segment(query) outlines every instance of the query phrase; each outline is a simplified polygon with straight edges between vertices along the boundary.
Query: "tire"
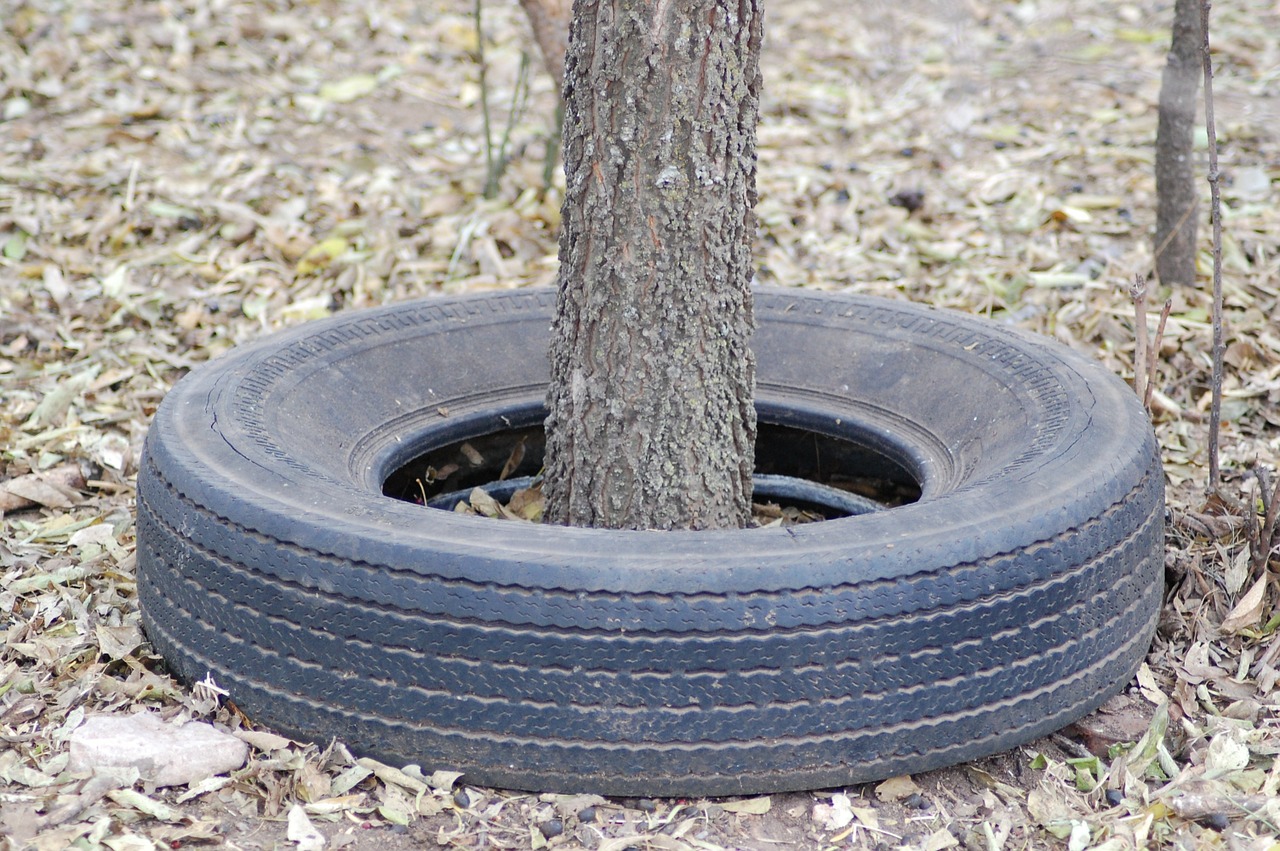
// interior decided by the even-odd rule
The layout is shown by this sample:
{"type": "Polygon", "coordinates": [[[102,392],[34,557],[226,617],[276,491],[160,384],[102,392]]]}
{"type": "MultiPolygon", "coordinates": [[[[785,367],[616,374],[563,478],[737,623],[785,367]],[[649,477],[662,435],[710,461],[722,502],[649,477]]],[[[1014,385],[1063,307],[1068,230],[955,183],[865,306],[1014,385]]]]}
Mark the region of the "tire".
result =
{"type": "MultiPolygon", "coordinates": [[[[535,290],[416,302],[333,317],[252,344],[190,374],[164,400],[148,435],[138,486],[138,590],[146,633],[177,674],[189,682],[210,675],[253,720],[306,740],[342,739],[353,751],[393,763],[463,770],[470,782],[508,788],[627,795],[722,795],[832,787],[973,760],[1042,736],[1088,713],[1127,683],[1150,645],[1163,590],[1163,476],[1152,431],[1131,390],[1109,372],[1049,340],[945,311],[854,296],[763,290],[756,295],[757,404],[763,429],[809,436],[919,485],[919,501],[892,510],[801,526],[713,532],[622,532],[502,522],[422,508],[381,494],[390,474],[435,447],[541,424],[554,293],[535,290]]],[[[804,468],[803,440],[772,451],[774,465],[804,468]]]]}

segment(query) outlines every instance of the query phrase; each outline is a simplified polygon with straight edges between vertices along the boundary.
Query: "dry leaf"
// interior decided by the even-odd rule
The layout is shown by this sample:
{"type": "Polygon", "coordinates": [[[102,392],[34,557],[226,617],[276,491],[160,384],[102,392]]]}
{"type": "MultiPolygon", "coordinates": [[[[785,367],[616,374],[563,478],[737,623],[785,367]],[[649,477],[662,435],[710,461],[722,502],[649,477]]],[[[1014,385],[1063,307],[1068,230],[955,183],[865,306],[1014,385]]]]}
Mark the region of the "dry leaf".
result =
{"type": "Polygon", "coordinates": [[[327,268],[337,259],[349,250],[350,245],[346,239],[341,237],[330,237],[316,244],[306,251],[297,262],[295,269],[298,275],[309,275],[327,268]]]}
{"type": "Polygon", "coordinates": [[[287,818],[287,838],[296,844],[299,851],[322,851],[326,843],[324,835],[314,827],[302,806],[295,803],[289,810],[287,818]]]}
{"type": "Polygon", "coordinates": [[[131,789],[115,789],[106,793],[109,798],[119,803],[160,821],[175,822],[182,821],[184,816],[180,810],[131,789]]]}
{"type": "Polygon", "coordinates": [[[408,789],[416,794],[430,791],[426,782],[411,776],[400,770],[368,758],[362,758],[356,762],[361,767],[369,769],[376,776],[385,783],[392,784],[408,789]]]}
{"type": "Polygon", "coordinates": [[[913,794],[919,794],[921,791],[919,787],[909,775],[903,775],[885,780],[876,786],[875,791],[878,798],[884,802],[890,802],[900,800],[913,794]]]}
{"type": "Polygon", "coordinates": [[[378,79],[375,75],[363,74],[357,74],[336,82],[323,84],[319,90],[320,98],[336,103],[349,103],[373,92],[378,87],[378,79]]]}
{"type": "Polygon", "coordinates": [[[87,487],[84,471],[78,463],[68,463],[43,472],[25,474],[0,483],[0,513],[18,510],[36,505],[52,508],[68,508],[84,500],[80,492],[87,487]]]}
{"type": "Polygon", "coordinates": [[[850,807],[858,823],[874,831],[880,829],[880,820],[875,810],[869,807],[850,807]]]}
{"type": "Polygon", "coordinates": [[[813,820],[825,830],[832,831],[839,830],[850,824],[854,818],[854,814],[850,800],[846,794],[838,793],[832,796],[830,804],[818,803],[814,805],[812,813],[813,820]]]}
{"type": "Polygon", "coordinates": [[[955,847],[960,844],[954,835],[947,828],[940,828],[931,834],[926,840],[924,846],[924,851],[943,851],[946,849],[955,847]]]}
{"type": "Polygon", "coordinates": [[[291,739],[265,731],[242,730],[233,731],[234,736],[262,752],[267,753],[287,748],[294,743],[291,739]]]}
{"type": "Polygon", "coordinates": [[[1060,839],[1065,839],[1071,835],[1073,821],[1077,820],[1077,816],[1065,802],[1062,791],[1058,789],[1047,789],[1042,787],[1030,791],[1027,796],[1027,809],[1031,816],[1047,831],[1060,839]]]}
{"type": "Polygon", "coordinates": [[[743,814],[762,815],[770,811],[772,804],[770,796],[762,796],[755,798],[721,802],[719,806],[726,812],[743,814]]]}
{"type": "Polygon", "coordinates": [[[467,497],[470,505],[474,510],[485,517],[496,518],[502,515],[503,511],[502,506],[482,488],[476,486],[467,497]]]}
{"type": "Polygon", "coordinates": [[[1246,629],[1258,626],[1264,610],[1269,576],[1264,573],[1237,603],[1223,621],[1219,628],[1223,634],[1237,634],[1246,629]]]}
{"type": "Polygon", "coordinates": [[[1250,760],[1249,748],[1240,740],[1239,734],[1233,729],[1229,728],[1211,738],[1205,758],[1205,765],[1211,772],[1222,773],[1238,771],[1247,767],[1250,760]]]}
{"type": "MultiPolygon", "coordinates": [[[[492,202],[474,197],[485,163],[471,4],[411,16],[396,4],[325,3],[289,5],[227,0],[213,16],[182,0],[164,14],[125,0],[97,0],[54,15],[33,2],[6,4],[6,94],[0,97],[0,500],[1,687],[6,708],[77,706],[76,710],[185,712],[194,695],[159,670],[138,636],[132,480],[143,435],[161,397],[186,372],[277,325],[438,292],[554,283],[564,183],[554,158],[544,186],[545,142],[555,121],[555,83],[537,73],[510,141],[511,163],[492,202]],[[102,466],[101,479],[32,501],[7,491],[10,481],[85,461],[102,466]],[[264,45],[284,58],[263,62],[264,45]]],[[[1150,151],[1157,117],[1151,106],[1167,46],[1169,14],[1083,1],[1069,4],[925,4],[911,11],[871,3],[858,16],[815,16],[813,4],[779,4],[766,23],[766,96],[759,132],[757,276],[759,283],[843,289],[949,307],[1062,340],[1126,377],[1132,375],[1134,309],[1118,283],[1150,268],[1151,244],[1140,235],[1155,217],[1150,151]],[[911,214],[887,199],[913,188],[929,201],[911,214]]],[[[1203,511],[1212,336],[1207,287],[1178,287],[1157,370],[1153,418],[1168,480],[1170,585],[1158,640],[1137,676],[1144,698],[1186,711],[1170,729],[1220,735],[1206,711],[1266,716],[1278,676],[1268,594],[1258,600],[1241,539],[1244,515],[1227,504],[1203,511]],[[1224,586],[1230,612],[1220,632],[1205,634],[1203,612],[1221,610],[1224,586]]],[[[1275,105],[1259,95],[1280,57],[1269,3],[1215,7],[1214,44],[1226,64],[1214,87],[1231,115],[1231,159],[1224,168],[1227,402],[1221,449],[1224,470],[1280,466],[1280,334],[1280,222],[1275,105]]],[[[1136,828],[1091,797],[1072,824],[1088,823],[1101,848],[1149,846],[1166,820],[1226,813],[1250,831],[1280,818],[1247,797],[1275,750],[1270,740],[1239,739],[1259,768],[1239,768],[1239,748],[1213,746],[1222,781],[1189,791],[1180,777],[1169,808],[1153,800],[1147,826],[1136,828]]],[[[221,788],[234,808],[285,815],[296,796],[319,795],[343,816],[383,804],[355,790],[373,771],[290,744],[254,769],[262,774],[221,788]]],[[[59,725],[48,710],[0,744],[0,773],[21,801],[0,803],[0,832],[60,802],[59,725]]],[[[106,798],[99,818],[42,831],[32,847],[140,849],[203,839],[199,820],[164,826],[106,798]]],[[[484,9],[489,102],[502,132],[520,55],[533,46],[518,7],[484,9]]],[[[598,822],[602,843],[739,847],[761,842],[708,829],[651,841],[648,824],[598,822]]],[[[1036,771],[998,777],[969,765],[958,771],[1019,813],[1036,771]]],[[[510,800],[484,820],[490,837],[529,837],[534,799],[510,800]]],[[[1137,750],[1170,777],[1206,768],[1157,741],[1137,750]]],[[[247,848],[263,838],[261,816],[229,818],[221,844],[247,848]]],[[[1253,497],[1229,475],[1221,487],[1243,505],[1253,497]]],[[[417,802],[419,813],[441,802],[434,780],[417,802]]],[[[913,836],[943,825],[899,829],[880,812],[883,830],[913,836]]],[[[770,828],[777,811],[732,821],[770,828]]],[[[191,819],[202,804],[197,796],[172,804],[191,819]]],[[[988,844],[1016,845],[1005,821],[988,844]]],[[[443,417],[463,403],[439,399],[428,410],[443,417]]],[[[1198,271],[1211,276],[1207,247],[1198,271]]]]}

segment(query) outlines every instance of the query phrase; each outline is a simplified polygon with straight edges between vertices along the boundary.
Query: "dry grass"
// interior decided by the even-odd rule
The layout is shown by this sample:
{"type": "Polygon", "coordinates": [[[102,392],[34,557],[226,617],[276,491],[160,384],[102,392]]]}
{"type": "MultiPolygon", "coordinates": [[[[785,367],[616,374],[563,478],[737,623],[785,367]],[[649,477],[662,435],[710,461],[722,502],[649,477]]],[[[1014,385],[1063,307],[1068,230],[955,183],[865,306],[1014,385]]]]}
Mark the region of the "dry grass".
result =
{"type": "MultiPolygon", "coordinates": [[[[1214,13],[1226,226],[1227,360],[1223,499],[1204,499],[1209,362],[1208,299],[1202,291],[1176,291],[1156,374],[1154,407],[1170,488],[1167,609],[1128,710],[1166,730],[1098,760],[1061,737],[975,765],[914,777],[914,789],[862,787],[739,805],[703,801],[600,804],[596,822],[578,819],[585,802],[474,789],[462,796],[352,764],[345,752],[259,738],[249,765],[219,787],[154,792],[174,809],[151,811],[134,797],[90,795],[65,770],[64,734],[87,712],[139,710],[240,721],[167,677],[140,633],[133,579],[133,484],[141,442],[159,399],[190,368],[268,330],[341,310],[432,293],[551,282],[560,193],[542,182],[554,87],[539,73],[512,133],[512,161],[494,201],[478,198],[485,179],[470,3],[463,0],[157,0],[6,0],[0,8],[0,499],[0,549],[0,837],[0,848],[303,847],[290,839],[285,815],[298,802],[334,848],[416,847],[773,848],[1274,847],[1280,832],[1276,553],[1251,553],[1247,517],[1259,504],[1250,468],[1280,463],[1280,138],[1280,10],[1272,0],[1219,4],[1214,13]]],[[[1135,333],[1127,286],[1151,268],[1154,110],[1171,3],[869,1],[835,13],[828,2],[797,0],[770,8],[760,166],[760,281],[863,291],[955,307],[1056,336],[1131,378],[1135,333]]],[[[515,2],[486,9],[490,89],[501,121],[528,38],[515,2]]]]}

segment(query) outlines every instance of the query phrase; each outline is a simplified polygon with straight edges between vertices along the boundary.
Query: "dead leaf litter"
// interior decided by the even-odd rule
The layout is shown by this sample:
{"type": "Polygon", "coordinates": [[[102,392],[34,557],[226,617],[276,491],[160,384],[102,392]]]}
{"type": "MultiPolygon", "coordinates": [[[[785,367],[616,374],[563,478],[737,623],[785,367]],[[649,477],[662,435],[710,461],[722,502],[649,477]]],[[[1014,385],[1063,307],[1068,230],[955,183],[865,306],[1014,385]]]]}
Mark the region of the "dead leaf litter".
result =
{"type": "MultiPolygon", "coordinates": [[[[586,848],[593,849],[1274,847],[1280,830],[1280,656],[1276,536],[1259,537],[1267,506],[1254,468],[1280,464],[1280,102],[1276,98],[1280,11],[1271,0],[1214,5],[1213,31],[1223,178],[1227,333],[1222,498],[1204,498],[1210,362],[1209,299],[1201,289],[1151,295],[1172,300],[1151,396],[1169,484],[1167,602],[1151,654],[1125,695],[1067,733],[970,765],[845,789],[717,801],[627,801],[474,788],[442,766],[387,766],[354,757],[340,743],[300,744],[253,727],[212,680],[188,687],[173,681],[140,630],[135,590],[133,492],[141,443],[159,400],[190,369],[266,332],[336,312],[434,293],[543,285],[554,281],[562,179],[543,180],[554,121],[554,84],[533,72],[524,108],[508,110],[531,39],[517,3],[483,5],[487,92],[498,116],[512,116],[507,167],[487,201],[474,4],[460,0],[315,0],[9,1],[0,40],[0,623],[0,849],[317,848],[586,848]],[[89,774],[70,761],[75,732],[95,717],[141,714],[169,729],[200,720],[248,745],[248,761],[226,773],[172,787],[120,772],[89,774]]],[[[1135,332],[1128,285],[1152,267],[1154,113],[1172,9],[1166,2],[868,2],[841,16],[817,0],[770,6],[760,144],[758,278],[762,284],[847,289],[951,307],[1051,335],[1132,380],[1135,332]]]]}

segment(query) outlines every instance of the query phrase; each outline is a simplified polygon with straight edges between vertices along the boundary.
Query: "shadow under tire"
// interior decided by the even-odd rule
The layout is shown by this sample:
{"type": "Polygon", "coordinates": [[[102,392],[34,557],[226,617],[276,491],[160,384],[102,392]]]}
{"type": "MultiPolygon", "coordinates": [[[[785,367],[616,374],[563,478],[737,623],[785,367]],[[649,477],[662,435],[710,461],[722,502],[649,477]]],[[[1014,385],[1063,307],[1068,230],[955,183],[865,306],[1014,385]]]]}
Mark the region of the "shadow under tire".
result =
{"type": "Polygon", "coordinates": [[[178,675],[191,682],[210,675],[254,721],[309,740],[341,739],[354,751],[392,763],[465,770],[469,782],[510,788],[626,795],[723,795],[829,787],[940,767],[1012,748],[1076,720],[1123,687],[1143,659],[1156,624],[1163,588],[1163,476],[1151,427],[1129,388],[1102,367],[1044,338],[937,309],[855,296],[760,289],[756,295],[757,405],[762,423],[846,443],[918,485],[919,501],[891,510],[796,527],[709,532],[621,532],[504,522],[428,509],[382,496],[391,473],[434,447],[541,423],[554,292],[532,290],[420,301],[332,317],[245,346],[189,375],[164,399],[148,435],[138,482],[138,573],[144,630],[178,675]]]}

